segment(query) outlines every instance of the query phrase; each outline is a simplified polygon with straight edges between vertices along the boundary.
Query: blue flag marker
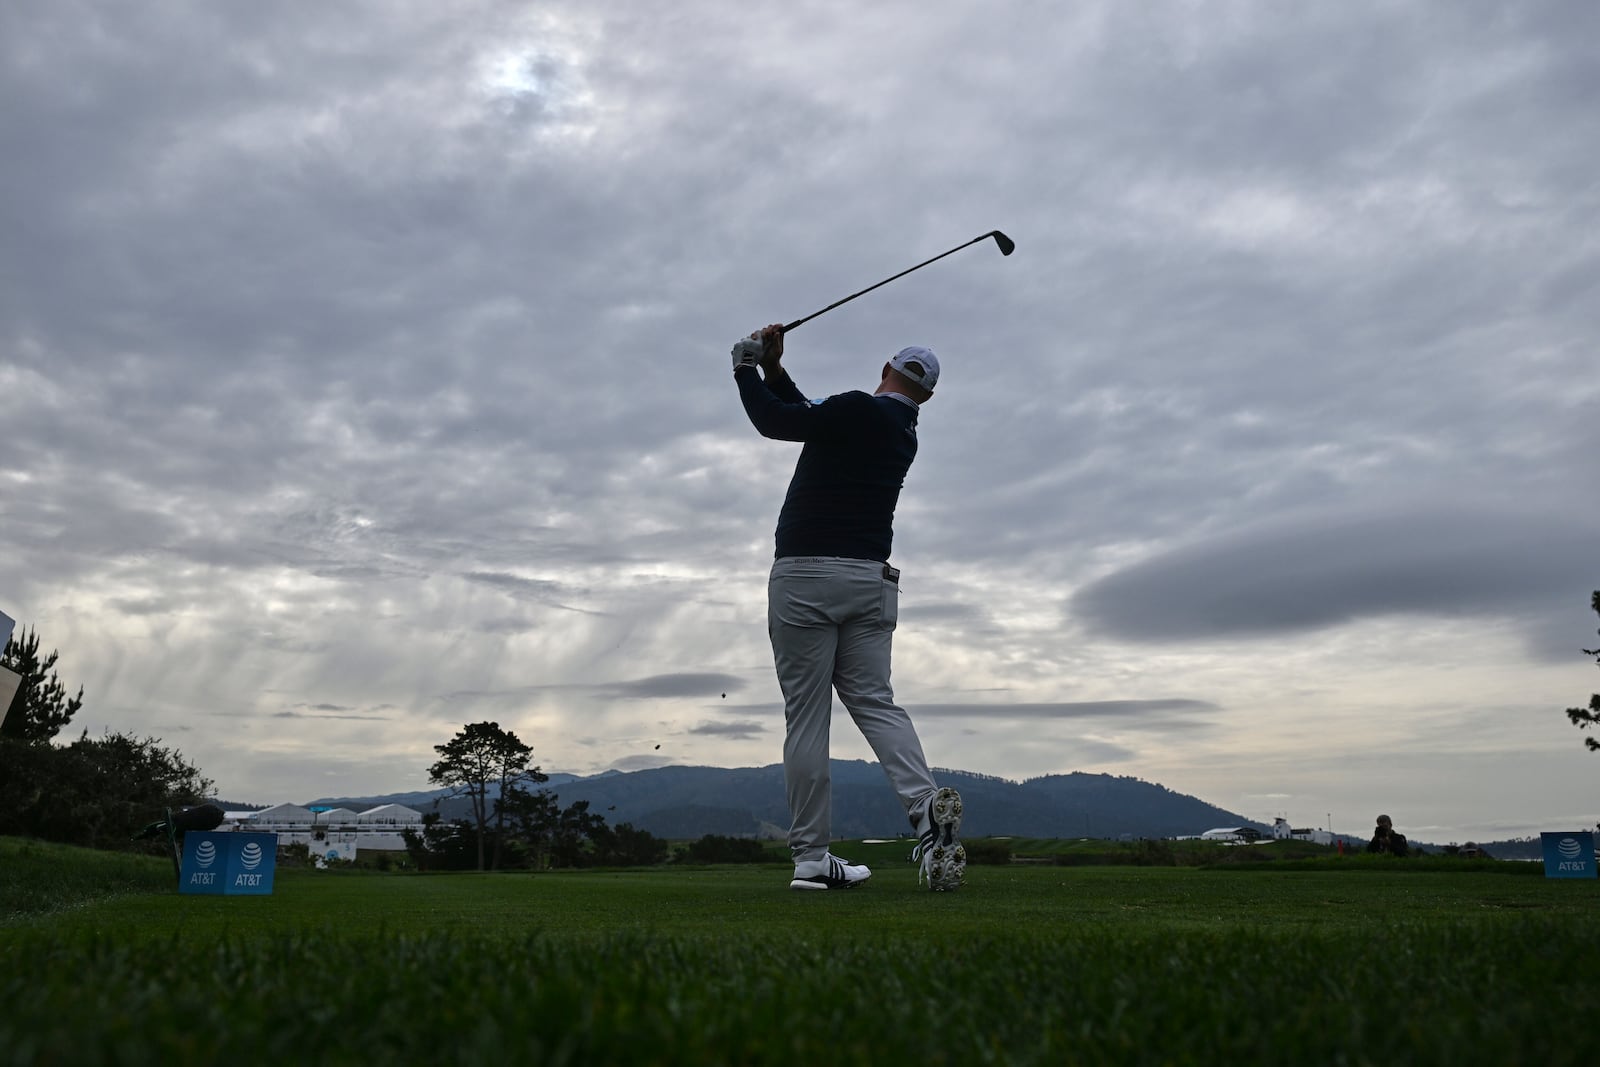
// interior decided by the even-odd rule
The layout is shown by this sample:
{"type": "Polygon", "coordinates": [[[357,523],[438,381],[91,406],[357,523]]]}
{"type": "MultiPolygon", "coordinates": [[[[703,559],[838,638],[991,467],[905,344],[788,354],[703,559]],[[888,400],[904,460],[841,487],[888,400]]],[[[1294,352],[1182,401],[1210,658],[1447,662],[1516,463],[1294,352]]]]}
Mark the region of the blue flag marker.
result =
{"type": "Polygon", "coordinates": [[[179,883],[180,893],[227,895],[268,895],[272,892],[275,870],[277,833],[205,831],[185,833],[179,883]]]}
{"type": "Polygon", "coordinates": [[[1542,832],[1541,839],[1546,878],[1584,878],[1593,879],[1597,877],[1594,835],[1591,831],[1577,832],[1542,832]]]}

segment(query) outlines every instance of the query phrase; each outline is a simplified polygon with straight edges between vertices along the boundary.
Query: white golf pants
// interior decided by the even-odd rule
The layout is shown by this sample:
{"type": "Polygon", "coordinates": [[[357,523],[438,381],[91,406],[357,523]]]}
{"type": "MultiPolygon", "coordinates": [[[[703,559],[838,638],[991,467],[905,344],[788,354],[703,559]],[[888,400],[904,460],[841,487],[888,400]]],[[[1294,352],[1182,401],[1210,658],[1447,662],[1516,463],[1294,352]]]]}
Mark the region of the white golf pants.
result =
{"type": "Polygon", "coordinates": [[[786,789],[792,820],[789,841],[795,862],[820,859],[827,853],[831,838],[830,732],[833,689],[867,740],[907,812],[913,828],[936,790],[917,732],[905,710],[894,703],[891,681],[891,646],[898,613],[898,573],[879,562],[833,557],[789,557],[775,560],[769,580],[768,621],[778,680],[785,699],[786,733],[784,755],[786,789]]]}

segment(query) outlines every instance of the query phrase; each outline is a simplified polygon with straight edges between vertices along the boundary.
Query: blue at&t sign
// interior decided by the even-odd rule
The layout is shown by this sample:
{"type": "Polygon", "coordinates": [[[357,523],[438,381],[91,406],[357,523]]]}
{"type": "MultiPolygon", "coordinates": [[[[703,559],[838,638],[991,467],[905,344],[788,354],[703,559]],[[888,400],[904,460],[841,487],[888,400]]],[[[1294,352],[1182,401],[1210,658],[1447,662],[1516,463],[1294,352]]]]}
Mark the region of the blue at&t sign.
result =
{"type": "Polygon", "coordinates": [[[1596,856],[1593,832],[1542,832],[1541,839],[1546,878],[1596,878],[1596,856]]]}
{"type": "Polygon", "coordinates": [[[277,838],[275,833],[207,831],[185,833],[180,874],[180,893],[230,895],[266,895],[272,892],[275,869],[277,838]]]}

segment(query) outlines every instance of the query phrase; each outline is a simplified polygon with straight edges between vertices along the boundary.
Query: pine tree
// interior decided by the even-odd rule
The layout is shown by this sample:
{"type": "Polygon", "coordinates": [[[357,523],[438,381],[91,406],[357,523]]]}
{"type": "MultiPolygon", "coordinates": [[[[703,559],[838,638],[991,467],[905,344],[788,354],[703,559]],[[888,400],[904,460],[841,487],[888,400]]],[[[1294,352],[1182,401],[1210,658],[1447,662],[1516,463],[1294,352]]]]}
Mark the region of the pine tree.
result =
{"type": "Polygon", "coordinates": [[[467,725],[446,744],[433,746],[442,758],[429,768],[429,780],[436,784],[450,786],[470,800],[478,837],[478,870],[484,870],[484,845],[491,810],[496,821],[494,862],[498,866],[506,812],[499,804],[492,805],[491,799],[505,796],[509,788],[523,781],[543,782],[546,778],[537,767],[531,766],[532,748],[519,740],[514,732],[503,730],[498,723],[486,721],[467,725]]]}
{"type": "Polygon", "coordinates": [[[0,660],[0,665],[20,676],[21,681],[0,724],[0,735],[29,743],[46,744],[72,719],[82,705],[83,690],[81,685],[76,697],[69,699],[55,669],[59,653],[53,650],[47,657],[40,659],[38,633],[28,629],[8,640],[0,660]]]}
{"type": "MultiPolygon", "coordinates": [[[[1592,694],[1588,708],[1568,708],[1566,713],[1573,724],[1580,729],[1587,729],[1592,726],[1600,726],[1600,694],[1592,694]]],[[[1600,742],[1593,737],[1586,737],[1585,744],[1591,750],[1600,750],[1600,742]]],[[[1592,608],[1600,614],[1600,591],[1594,591],[1592,601],[1592,608]]],[[[1600,664],[1600,648],[1583,650],[1586,655],[1597,656],[1597,664],[1600,664]]]]}

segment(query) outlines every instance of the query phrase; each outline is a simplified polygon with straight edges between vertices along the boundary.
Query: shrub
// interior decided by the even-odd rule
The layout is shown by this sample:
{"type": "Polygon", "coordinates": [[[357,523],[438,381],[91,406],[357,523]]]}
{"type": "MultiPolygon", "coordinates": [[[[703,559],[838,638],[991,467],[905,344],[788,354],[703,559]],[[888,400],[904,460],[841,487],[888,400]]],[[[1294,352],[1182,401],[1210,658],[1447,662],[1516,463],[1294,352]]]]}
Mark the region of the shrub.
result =
{"type": "Polygon", "coordinates": [[[990,839],[968,840],[964,844],[966,851],[968,863],[978,865],[1008,865],[1012,860],[1012,847],[1010,842],[990,839]]]}
{"type": "Polygon", "coordinates": [[[782,858],[757,839],[708,834],[698,840],[675,850],[674,858],[677,862],[697,864],[777,862],[782,858]]]}
{"type": "Polygon", "coordinates": [[[1165,840],[1145,838],[1138,841],[1134,850],[1133,863],[1140,866],[1177,866],[1178,859],[1172,845],[1165,840]]]}
{"type": "Polygon", "coordinates": [[[279,846],[277,853],[277,863],[280,868],[307,868],[315,866],[315,862],[311,856],[309,846],[301,841],[279,846]]]}

